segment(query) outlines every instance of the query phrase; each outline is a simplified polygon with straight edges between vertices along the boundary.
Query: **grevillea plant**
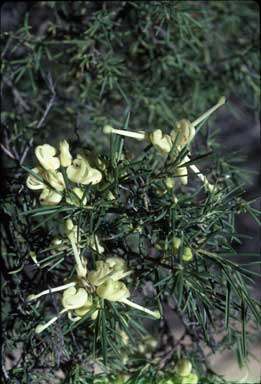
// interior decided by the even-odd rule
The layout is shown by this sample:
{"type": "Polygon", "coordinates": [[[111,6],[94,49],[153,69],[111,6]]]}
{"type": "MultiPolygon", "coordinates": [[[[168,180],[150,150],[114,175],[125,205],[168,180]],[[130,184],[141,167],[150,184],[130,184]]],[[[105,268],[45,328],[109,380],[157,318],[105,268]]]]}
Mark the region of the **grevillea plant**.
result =
{"type": "Polygon", "coordinates": [[[110,153],[98,153],[90,149],[76,147],[63,139],[59,144],[59,150],[47,143],[35,147],[35,155],[39,164],[31,170],[24,167],[28,174],[25,184],[32,192],[31,206],[27,204],[23,213],[33,225],[32,237],[37,233],[38,238],[30,252],[31,260],[40,277],[37,284],[32,283],[26,300],[27,312],[33,319],[32,337],[47,347],[50,335],[60,335],[66,348],[73,353],[73,348],[67,344],[71,334],[79,350],[91,362],[86,371],[89,376],[98,366],[101,374],[120,373],[114,382],[122,383],[138,371],[148,377],[148,382],[196,384],[200,375],[207,375],[206,361],[202,357],[201,342],[213,348],[213,330],[222,331],[226,347],[236,346],[242,364],[247,355],[247,319],[259,320],[258,302],[250,297],[245,280],[250,278],[250,272],[233,262],[232,242],[235,238],[234,215],[251,208],[242,198],[242,191],[236,177],[227,177],[226,169],[219,158],[208,163],[209,171],[204,170],[207,152],[198,154],[199,146],[195,140],[200,129],[213,112],[225,104],[225,98],[221,97],[215,105],[192,122],[186,118],[177,122],[167,134],[158,129],[151,132],[128,130],[129,114],[122,129],[116,129],[109,125],[104,125],[103,132],[110,141],[110,153]],[[170,352],[162,360],[160,335],[167,323],[165,311],[166,304],[186,328],[183,337],[175,341],[170,352]],[[159,330],[148,359],[145,337],[147,333],[146,318],[152,319],[159,330]],[[140,141],[140,150],[137,155],[124,148],[124,137],[140,141]],[[194,345],[183,343],[185,335],[191,338],[194,345]],[[198,374],[192,372],[192,361],[198,374]]]}

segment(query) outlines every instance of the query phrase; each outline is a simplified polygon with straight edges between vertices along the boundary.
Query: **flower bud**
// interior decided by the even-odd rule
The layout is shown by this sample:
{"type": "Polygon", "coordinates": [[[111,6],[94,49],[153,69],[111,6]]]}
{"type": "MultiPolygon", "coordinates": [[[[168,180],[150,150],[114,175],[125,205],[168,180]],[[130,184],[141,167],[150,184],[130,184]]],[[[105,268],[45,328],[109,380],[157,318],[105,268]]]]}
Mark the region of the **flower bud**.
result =
{"type": "Polygon", "coordinates": [[[63,167],[67,167],[71,165],[72,161],[72,157],[69,150],[69,143],[65,140],[64,140],[59,143],[60,152],[60,156],[59,156],[61,164],[63,167]]]}
{"type": "Polygon", "coordinates": [[[44,189],[40,195],[39,200],[41,205],[52,206],[59,204],[63,197],[62,194],[59,193],[55,191],[50,190],[46,188],[47,189],[44,189]]]}
{"type": "Polygon", "coordinates": [[[176,255],[181,245],[181,239],[177,237],[174,237],[172,241],[172,246],[173,254],[176,255]]]}
{"type": "Polygon", "coordinates": [[[187,376],[191,373],[192,367],[192,366],[191,362],[187,359],[182,359],[177,362],[177,364],[176,368],[178,375],[182,376],[187,376]]]}
{"type": "Polygon", "coordinates": [[[172,190],[175,184],[174,178],[170,177],[166,177],[164,180],[164,183],[166,187],[168,190],[172,190]]]}
{"type": "Polygon", "coordinates": [[[193,256],[192,251],[190,247],[184,247],[183,255],[182,256],[182,260],[187,261],[187,262],[192,260],[193,258],[193,256]]]}
{"type": "Polygon", "coordinates": [[[60,162],[58,158],[54,157],[56,153],[56,149],[48,144],[43,144],[45,145],[40,145],[35,148],[35,154],[38,160],[44,169],[49,170],[55,170],[59,168],[60,166],[60,162]]]}

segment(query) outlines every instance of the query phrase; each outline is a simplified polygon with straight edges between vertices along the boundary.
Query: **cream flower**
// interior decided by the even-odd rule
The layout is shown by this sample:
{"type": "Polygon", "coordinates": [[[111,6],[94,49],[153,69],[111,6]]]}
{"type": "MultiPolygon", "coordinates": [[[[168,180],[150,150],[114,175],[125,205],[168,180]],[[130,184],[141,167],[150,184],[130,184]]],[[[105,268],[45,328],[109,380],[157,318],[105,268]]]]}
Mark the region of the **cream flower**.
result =
{"type": "Polygon", "coordinates": [[[88,272],[88,279],[90,283],[96,286],[100,286],[102,284],[109,278],[113,280],[113,281],[117,281],[122,279],[132,273],[132,271],[127,271],[127,266],[125,260],[121,258],[117,257],[112,257],[107,259],[105,260],[107,261],[97,261],[96,264],[96,269],[97,270],[88,272]]]}
{"type": "Polygon", "coordinates": [[[91,167],[88,162],[86,158],[81,155],[78,154],[77,157],[67,169],[66,171],[67,173],[68,179],[72,181],[73,182],[82,184],[86,185],[91,184],[95,184],[99,183],[102,179],[102,175],[100,171],[91,167]]]}
{"type": "Polygon", "coordinates": [[[88,296],[87,291],[83,288],[70,287],[64,291],[62,299],[62,304],[64,308],[70,310],[77,309],[82,307],[86,304],[88,300],[88,296]]]}
{"type": "Polygon", "coordinates": [[[110,267],[111,273],[112,271],[111,278],[115,281],[120,280],[132,273],[132,271],[127,271],[127,265],[125,260],[119,257],[111,257],[106,259],[106,264],[110,267]]]}
{"type": "Polygon", "coordinates": [[[126,286],[123,282],[115,281],[111,278],[108,278],[102,285],[98,286],[96,292],[98,296],[104,299],[111,301],[121,301],[128,298],[130,295],[130,293],[126,286]]]}
{"type": "Polygon", "coordinates": [[[53,171],[47,171],[49,172],[45,172],[45,178],[48,182],[55,190],[59,191],[63,191],[65,188],[65,182],[63,176],[61,172],[53,171]]]}
{"type": "Polygon", "coordinates": [[[174,143],[175,141],[175,145],[179,146],[183,146],[187,144],[194,138],[195,134],[195,128],[189,120],[185,119],[180,119],[176,124],[176,129],[171,131],[170,135],[173,142],[174,143]]]}
{"type": "Polygon", "coordinates": [[[59,144],[60,154],[59,156],[60,162],[63,167],[67,167],[71,165],[72,161],[72,157],[69,150],[69,144],[66,140],[62,140],[59,144]]]}
{"type": "Polygon", "coordinates": [[[172,145],[172,141],[170,136],[168,135],[163,135],[162,131],[159,129],[158,129],[154,131],[149,135],[151,143],[153,144],[153,146],[161,152],[164,153],[168,153],[171,151],[172,145]]]}
{"type": "Polygon", "coordinates": [[[60,162],[58,158],[54,157],[56,153],[56,149],[48,144],[42,144],[44,145],[40,145],[35,148],[35,154],[42,167],[47,170],[55,170],[59,168],[60,166],[60,162]]]}
{"type": "MultiPolygon", "coordinates": [[[[34,176],[30,174],[27,178],[26,181],[26,185],[29,189],[34,190],[40,190],[46,188],[46,186],[43,181],[42,181],[38,179],[34,176]]],[[[38,166],[38,167],[33,168],[32,171],[33,172],[37,175],[41,176],[43,178],[44,171],[43,168],[42,168],[38,166]]]]}
{"type": "Polygon", "coordinates": [[[96,264],[96,270],[94,271],[89,271],[87,277],[89,282],[94,285],[97,286],[98,286],[104,283],[105,280],[109,277],[111,270],[109,266],[106,262],[102,261],[97,261],[96,264]]]}
{"type": "Polygon", "coordinates": [[[59,204],[63,197],[62,194],[59,193],[55,191],[45,188],[40,195],[39,200],[41,205],[52,206],[59,204]]]}

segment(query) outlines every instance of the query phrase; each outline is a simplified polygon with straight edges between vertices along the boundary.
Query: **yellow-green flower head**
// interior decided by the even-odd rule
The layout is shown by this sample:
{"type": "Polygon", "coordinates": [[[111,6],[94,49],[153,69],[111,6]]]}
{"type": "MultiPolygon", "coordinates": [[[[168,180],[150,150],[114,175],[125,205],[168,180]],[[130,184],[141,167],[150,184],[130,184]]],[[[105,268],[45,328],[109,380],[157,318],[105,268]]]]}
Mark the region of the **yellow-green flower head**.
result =
{"type": "Polygon", "coordinates": [[[182,359],[178,361],[176,368],[177,374],[183,377],[183,376],[187,376],[191,373],[192,369],[192,365],[190,361],[187,359],[182,359]]]}
{"type": "Polygon", "coordinates": [[[189,120],[185,119],[180,119],[176,124],[176,129],[171,131],[170,135],[173,142],[174,143],[175,142],[177,146],[183,146],[187,144],[194,138],[195,134],[195,129],[194,127],[189,120]]]}
{"type": "Polygon", "coordinates": [[[118,281],[114,281],[112,278],[108,278],[102,285],[98,286],[98,287],[96,291],[98,296],[104,299],[111,301],[119,301],[119,302],[130,297],[130,293],[128,289],[124,283],[118,281]]]}
{"type": "Polygon", "coordinates": [[[62,194],[59,193],[55,191],[45,188],[40,195],[39,200],[41,205],[52,206],[59,204],[63,197],[62,194]]]}
{"type": "Polygon", "coordinates": [[[191,261],[193,259],[193,255],[192,251],[190,247],[184,247],[184,251],[182,256],[182,260],[187,261],[191,261]]]}
{"type": "MultiPolygon", "coordinates": [[[[40,190],[46,188],[46,185],[41,181],[32,175],[31,174],[27,177],[26,181],[26,185],[29,189],[34,190],[40,190]]],[[[32,171],[33,172],[43,178],[44,172],[43,168],[38,166],[38,167],[33,168],[32,171]]]]}
{"type": "Polygon", "coordinates": [[[163,153],[168,153],[171,151],[172,145],[172,141],[170,136],[168,135],[163,135],[162,131],[159,129],[157,129],[150,134],[150,140],[154,147],[163,153]]]}
{"type": "Polygon", "coordinates": [[[71,165],[72,161],[72,157],[69,150],[69,143],[65,140],[64,140],[59,143],[60,154],[59,156],[60,162],[63,167],[67,167],[71,165]]]}
{"type": "Polygon", "coordinates": [[[66,202],[71,205],[80,206],[81,204],[81,200],[83,205],[86,205],[87,201],[87,198],[85,197],[82,202],[82,199],[84,194],[84,190],[78,187],[76,187],[72,189],[73,193],[77,196],[75,196],[72,194],[66,196],[66,202]]]}
{"type": "Polygon", "coordinates": [[[183,185],[187,185],[188,183],[188,174],[187,167],[178,167],[175,172],[178,177],[178,178],[183,185]]]}
{"type": "Polygon", "coordinates": [[[62,299],[62,304],[65,309],[71,310],[78,309],[84,306],[88,301],[88,296],[87,292],[84,288],[80,288],[70,287],[64,291],[62,299]]]}
{"type": "Polygon", "coordinates": [[[55,157],[56,151],[56,149],[48,144],[42,144],[44,145],[40,145],[35,148],[35,154],[38,160],[43,168],[48,171],[51,170],[55,170],[59,168],[60,166],[60,162],[58,158],[59,157],[55,157]]]}
{"type": "Polygon", "coordinates": [[[68,179],[73,182],[82,184],[86,185],[91,184],[95,184],[99,183],[102,179],[102,175],[100,171],[94,168],[91,168],[87,159],[81,155],[78,154],[76,159],[72,161],[74,162],[69,166],[66,171],[67,173],[68,179]]]}
{"type": "Polygon", "coordinates": [[[97,261],[96,264],[96,270],[94,271],[89,271],[87,276],[90,283],[96,286],[99,286],[104,283],[105,279],[109,277],[111,270],[109,266],[106,262],[102,261],[97,261]]]}
{"type": "Polygon", "coordinates": [[[63,176],[61,172],[53,171],[47,171],[49,172],[45,172],[45,178],[48,182],[55,190],[59,191],[63,191],[65,188],[65,184],[63,176]]]}

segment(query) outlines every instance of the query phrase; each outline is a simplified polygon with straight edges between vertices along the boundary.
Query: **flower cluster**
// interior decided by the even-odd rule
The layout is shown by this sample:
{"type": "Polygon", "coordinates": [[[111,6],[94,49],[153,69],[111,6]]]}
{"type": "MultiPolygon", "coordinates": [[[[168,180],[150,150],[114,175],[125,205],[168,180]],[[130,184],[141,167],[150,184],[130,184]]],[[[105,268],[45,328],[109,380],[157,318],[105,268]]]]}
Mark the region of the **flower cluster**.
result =
{"type": "MultiPolygon", "coordinates": [[[[173,158],[176,158],[179,152],[185,147],[189,146],[196,133],[196,127],[213,113],[217,109],[225,103],[225,98],[221,97],[217,104],[211,108],[194,121],[192,122],[186,119],[182,119],[177,122],[175,129],[171,131],[169,135],[164,133],[159,129],[154,130],[152,133],[147,133],[143,131],[135,132],[115,129],[109,125],[106,125],[103,130],[105,134],[116,134],[128,137],[134,138],[140,141],[146,141],[153,145],[156,150],[164,154],[171,154],[173,158]]],[[[188,173],[187,168],[184,164],[190,161],[190,157],[184,156],[176,170],[176,174],[180,179],[181,183],[185,185],[188,183],[188,173]]],[[[189,167],[200,179],[208,190],[211,191],[215,188],[200,171],[195,165],[191,164],[189,167]]],[[[170,180],[166,182],[170,185],[170,180]]]]}
{"type": "MultiPolygon", "coordinates": [[[[72,220],[68,219],[65,224],[67,236],[71,244],[75,260],[76,274],[72,279],[72,281],[59,287],[51,288],[35,295],[30,295],[28,298],[29,301],[37,299],[51,292],[59,292],[63,291],[61,302],[63,308],[59,313],[59,315],[54,317],[47,323],[38,325],[35,330],[36,333],[41,333],[58,319],[60,315],[67,313],[70,321],[78,321],[85,315],[90,312],[92,321],[96,319],[101,308],[100,301],[101,299],[113,302],[119,302],[145,312],[156,318],[160,318],[160,311],[152,311],[129,300],[130,293],[126,285],[121,280],[129,275],[133,272],[128,269],[125,260],[119,257],[108,257],[105,261],[99,260],[96,263],[96,269],[88,272],[86,260],[80,255],[81,251],[77,239],[78,228],[73,224],[72,220]]],[[[98,243],[102,253],[105,249],[98,243]]],[[[90,246],[95,246],[90,239],[90,246]]],[[[99,240],[96,238],[96,242],[99,240]]]]}
{"type": "Polygon", "coordinates": [[[68,142],[64,140],[59,143],[59,154],[57,154],[56,148],[48,144],[39,145],[35,149],[35,154],[40,164],[40,165],[32,169],[30,174],[26,180],[26,184],[29,189],[37,191],[42,190],[39,198],[41,205],[51,206],[59,204],[65,195],[67,204],[78,205],[81,203],[85,205],[87,201],[84,197],[84,191],[80,185],[92,185],[100,183],[102,179],[102,175],[101,171],[95,168],[90,165],[90,159],[84,153],[78,154],[75,159],[72,159],[68,142]],[[74,187],[70,190],[66,190],[66,184],[64,178],[64,172],[65,172],[68,180],[79,185],[74,187]],[[59,171],[61,166],[63,172],[59,171]]]}

